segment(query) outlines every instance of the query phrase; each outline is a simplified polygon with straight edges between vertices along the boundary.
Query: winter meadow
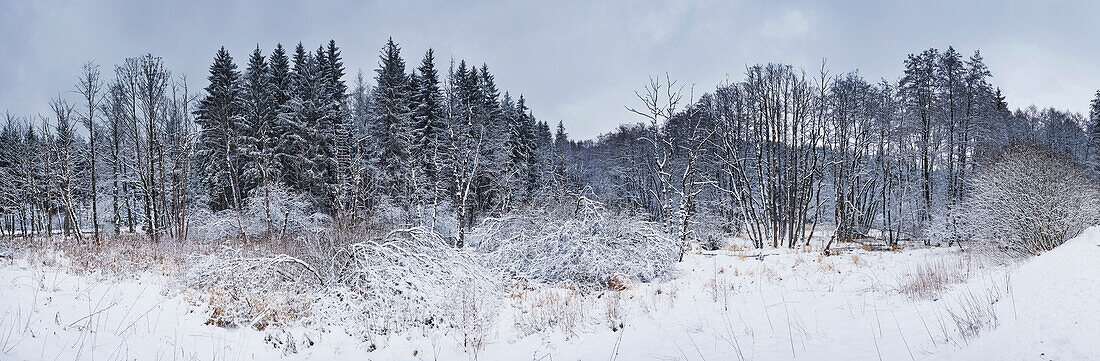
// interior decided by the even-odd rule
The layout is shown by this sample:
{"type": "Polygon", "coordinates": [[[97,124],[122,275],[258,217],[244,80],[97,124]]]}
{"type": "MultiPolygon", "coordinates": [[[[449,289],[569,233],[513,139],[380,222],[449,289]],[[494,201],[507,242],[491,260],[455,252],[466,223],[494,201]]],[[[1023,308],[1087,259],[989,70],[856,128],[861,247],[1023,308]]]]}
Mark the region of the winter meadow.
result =
{"type": "MultiPolygon", "coordinates": [[[[364,42],[353,33],[324,35],[315,44],[292,37],[248,47],[222,46],[222,38],[201,39],[204,74],[185,74],[139,43],[119,45],[132,55],[97,59],[54,75],[66,83],[31,113],[11,112],[17,98],[0,96],[0,347],[3,360],[1100,360],[1100,180],[1100,94],[1068,111],[1012,99],[983,50],[936,42],[908,49],[883,63],[895,72],[866,77],[857,68],[838,68],[820,53],[798,62],[724,63],[724,80],[711,84],[676,77],[678,54],[671,68],[629,74],[628,102],[601,104],[624,116],[601,120],[598,136],[574,136],[570,119],[542,116],[542,100],[494,73],[495,64],[462,52],[487,46],[508,53],[508,45],[406,44],[397,30],[362,58],[345,57],[343,47],[364,42]]],[[[1,35],[18,52],[18,32],[1,35]]]]}

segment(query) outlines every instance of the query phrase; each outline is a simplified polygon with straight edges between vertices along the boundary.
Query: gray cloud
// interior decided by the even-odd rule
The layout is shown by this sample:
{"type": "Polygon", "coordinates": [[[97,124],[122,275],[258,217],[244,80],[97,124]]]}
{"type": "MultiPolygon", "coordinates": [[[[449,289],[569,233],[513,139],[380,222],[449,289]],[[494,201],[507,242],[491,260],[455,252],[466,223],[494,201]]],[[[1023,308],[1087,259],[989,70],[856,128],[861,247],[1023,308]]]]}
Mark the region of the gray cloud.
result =
{"type": "Polygon", "coordinates": [[[1100,8],[1096,3],[962,2],[797,2],[661,1],[604,2],[592,1],[521,2],[473,1],[464,2],[246,1],[40,1],[0,0],[0,109],[24,115],[45,112],[48,99],[59,94],[68,97],[82,63],[93,59],[107,70],[126,57],[149,53],[161,56],[176,74],[187,74],[193,90],[205,85],[206,69],[218,47],[225,44],[240,64],[255,45],[269,51],[278,41],[289,47],[301,40],[312,49],[332,37],[341,45],[350,74],[361,68],[369,78],[377,63],[378,50],[390,35],[402,45],[407,62],[414,65],[429,46],[443,62],[450,57],[489,64],[503,90],[526,94],[538,118],[554,122],[562,119],[575,137],[591,138],[623,122],[640,121],[623,108],[634,104],[633,91],[645,84],[649,75],[666,73],[686,84],[696,84],[696,95],[725,80],[737,80],[748,63],[783,61],[814,71],[825,58],[833,74],[857,69],[868,79],[899,77],[905,55],[929,47],[945,48],[951,44],[965,54],[980,48],[994,74],[993,83],[1003,88],[1013,108],[1033,104],[1083,112],[1100,82],[1100,70],[1096,66],[1100,25],[1092,19],[1100,8]]]}

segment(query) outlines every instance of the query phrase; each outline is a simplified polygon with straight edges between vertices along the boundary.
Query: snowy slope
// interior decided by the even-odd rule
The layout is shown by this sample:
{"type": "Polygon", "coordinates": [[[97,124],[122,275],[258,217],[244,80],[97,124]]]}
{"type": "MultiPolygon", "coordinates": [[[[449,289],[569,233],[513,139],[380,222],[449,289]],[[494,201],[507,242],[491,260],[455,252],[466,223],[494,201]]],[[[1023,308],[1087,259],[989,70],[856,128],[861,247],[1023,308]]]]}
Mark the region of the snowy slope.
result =
{"type": "Polygon", "coordinates": [[[1089,360],[1100,359],[1100,227],[1092,227],[1079,236],[1052,250],[1028,261],[1013,272],[1009,282],[1012,297],[997,304],[1000,324],[996,329],[983,333],[964,348],[941,355],[942,359],[1037,360],[1089,360]]]}
{"type": "Polygon", "coordinates": [[[1100,228],[1096,228],[1056,249],[1013,268],[973,265],[970,281],[950,287],[940,298],[915,300],[899,291],[899,286],[916,265],[944,259],[964,259],[958,249],[918,249],[895,253],[859,251],[825,258],[812,251],[772,250],[764,258],[753,257],[755,251],[690,255],[680,266],[680,277],[666,282],[632,285],[625,291],[583,295],[563,289],[536,288],[510,293],[482,347],[463,346],[464,336],[453,330],[423,329],[400,334],[367,338],[333,329],[302,326],[284,330],[227,329],[204,324],[207,313],[192,291],[175,291],[169,278],[152,274],[123,280],[67,273],[62,261],[0,260],[0,360],[212,360],[326,359],[371,360],[875,360],[1085,360],[1098,358],[1100,327],[1100,228]],[[994,289],[997,328],[981,330],[976,337],[960,337],[949,313],[958,300],[994,289]]]}

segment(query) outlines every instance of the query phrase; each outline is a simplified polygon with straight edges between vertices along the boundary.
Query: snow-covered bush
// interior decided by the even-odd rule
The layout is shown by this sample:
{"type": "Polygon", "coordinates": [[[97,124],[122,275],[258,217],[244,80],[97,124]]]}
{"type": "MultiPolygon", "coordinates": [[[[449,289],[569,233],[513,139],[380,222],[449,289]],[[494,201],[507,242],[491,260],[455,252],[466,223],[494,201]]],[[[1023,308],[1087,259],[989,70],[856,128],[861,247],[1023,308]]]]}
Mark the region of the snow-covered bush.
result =
{"type": "Polygon", "coordinates": [[[605,286],[613,275],[622,274],[632,279],[647,281],[668,276],[672,271],[680,249],[675,241],[660,231],[656,225],[634,216],[610,213],[598,203],[582,196],[574,201],[486,220],[472,231],[467,244],[486,254],[488,263],[514,277],[535,279],[551,283],[569,281],[585,288],[605,286]]]}
{"type": "Polygon", "coordinates": [[[281,184],[275,184],[268,187],[261,186],[252,191],[245,203],[246,234],[251,236],[267,234],[270,226],[271,236],[281,236],[305,233],[317,233],[326,229],[329,219],[325,214],[312,211],[314,209],[306,197],[296,193],[281,184]]]}
{"type": "Polygon", "coordinates": [[[231,239],[236,239],[240,233],[240,226],[237,221],[236,213],[228,210],[224,210],[219,212],[213,212],[208,208],[200,207],[191,211],[187,220],[188,224],[187,238],[193,240],[206,243],[216,243],[231,239]]]}
{"type": "Polygon", "coordinates": [[[313,207],[304,196],[293,192],[281,185],[273,185],[269,188],[261,187],[254,189],[244,203],[244,208],[239,218],[236,211],[230,209],[214,212],[207,208],[201,207],[192,211],[192,215],[189,219],[189,238],[205,242],[219,242],[237,238],[243,232],[246,237],[258,237],[266,235],[276,238],[301,234],[319,233],[328,229],[329,217],[322,213],[312,212],[313,207]]]}
{"type": "Polygon", "coordinates": [[[436,234],[418,228],[392,232],[382,239],[368,239],[338,247],[327,257],[311,257],[312,262],[287,255],[257,256],[235,248],[223,247],[221,251],[200,257],[193,262],[187,277],[188,285],[199,291],[204,303],[209,305],[210,323],[222,326],[249,326],[259,328],[301,319],[327,325],[334,325],[366,337],[400,331],[416,325],[453,328],[463,331],[471,343],[480,343],[487,331],[500,301],[501,276],[482,264],[480,256],[473,251],[452,248],[436,234]]]}
{"type": "Polygon", "coordinates": [[[972,180],[970,197],[968,201],[970,231],[979,238],[997,242],[1014,252],[1024,254],[1036,254],[1049,250],[1078,235],[1088,227],[1096,223],[1100,214],[1100,192],[1095,181],[1084,167],[1077,164],[1068,156],[1039,145],[1021,144],[1010,148],[976,174],[972,180]]]}
{"type": "Polygon", "coordinates": [[[331,270],[334,283],[351,291],[361,299],[362,305],[356,308],[367,312],[356,317],[368,325],[371,332],[381,333],[396,331],[415,324],[455,327],[472,334],[487,327],[499,302],[501,279],[496,273],[484,265],[479,256],[472,251],[452,248],[439,235],[417,228],[392,232],[382,240],[367,240],[351,244],[343,248],[334,256],[331,270]]]}
{"type": "Polygon", "coordinates": [[[924,236],[930,243],[945,244],[949,246],[969,240],[973,238],[975,229],[970,223],[970,212],[965,206],[948,207],[931,215],[931,221],[925,229],[924,236]]]}
{"type": "Polygon", "coordinates": [[[198,258],[187,273],[187,284],[200,292],[201,301],[209,307],[208,324],[226,327],[231,326],[263,328],[275,324],[282,324],[305,316],[308,308],[308,293],[323,285],[323,277],[311,265],[287,255],[257,256],[246,254],[239,249],[224,247],[219,251],[198,258]]]}

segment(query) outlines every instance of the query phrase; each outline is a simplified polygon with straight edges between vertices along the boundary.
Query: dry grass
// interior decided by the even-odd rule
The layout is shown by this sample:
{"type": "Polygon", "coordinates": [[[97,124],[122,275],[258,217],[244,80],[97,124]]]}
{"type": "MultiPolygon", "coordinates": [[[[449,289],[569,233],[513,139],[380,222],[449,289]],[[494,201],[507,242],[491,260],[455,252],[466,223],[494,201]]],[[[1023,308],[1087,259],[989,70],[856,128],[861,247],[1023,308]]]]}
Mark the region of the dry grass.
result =
{"type": "Polygon", "coordinates": [[[623,291],[627,290],[631,288],[631,281],[629,277],[621,273],[614,273],[608,280],[608,289],[615,291],[623,291]]]}
{"type": "Polygon", "coordinates": [[[97,246],[89,237],[79,241],[71,237],[67,238],[62,236],[0,239],[0,248],[10,249],[13,258],[25,257],[29,260],[41,262],[58,262],[63,259],[66,270],[72,273],[85,275],[92,274],[114,277],[131,277],[146,272],[167,276],[179,276],[184,269],[191,255],[208,253],[214,250],[215,246],[169,240],[153,242],[142,236],[136,235],[120,235],[116,236],[104,236],[97,246]]]}
{"type": "Polygon", "coordinates": [[[576,334],[585,317],[585,304],[583,295],[574,288],[553,288],[529,289],[525,287],[514,291],[510,294],[514,301],[513,316],[516,328],[526,335],[551,330],[557,330],[570,337],[576,334]]]}
{"type": "Polygon", "coordinates": [[[1005,294],[1011,292],[1007,283],[1002,286],[994,282],[979,290],[967,289],[943,303],[939,319],[939,328],[944,342],[958,345],[967,343],[976,337],[982,332],[998,327],[999,321],[996,305],[1005,294]]]}
{"type": "Polygon", "coordinates": [[[971,258],[967,255],[961,255],[956,257],[946,256],[930,260],[914,267],[912,271],[900,278],[898,287],[899,291],[913,299],[929,299],[934,300],[939,298],[947,288],[953,285],[964,282],[972,275],[974,265],[971,258]]]}
{"type": "Polygon", "coordinates": [[[604,297],[606,308],[605,314],[607,318],[607,321],[611,328],[611,331],[616,332],[624,328],[625,327],[624,318],[624,306],[622,300],[622,293],[618,291],[611,291],[604,297]]]}

